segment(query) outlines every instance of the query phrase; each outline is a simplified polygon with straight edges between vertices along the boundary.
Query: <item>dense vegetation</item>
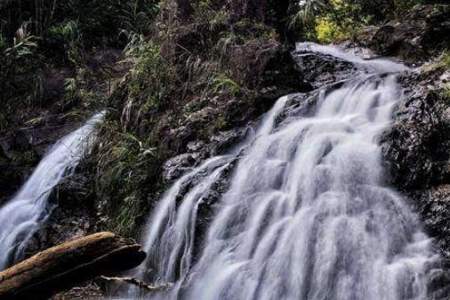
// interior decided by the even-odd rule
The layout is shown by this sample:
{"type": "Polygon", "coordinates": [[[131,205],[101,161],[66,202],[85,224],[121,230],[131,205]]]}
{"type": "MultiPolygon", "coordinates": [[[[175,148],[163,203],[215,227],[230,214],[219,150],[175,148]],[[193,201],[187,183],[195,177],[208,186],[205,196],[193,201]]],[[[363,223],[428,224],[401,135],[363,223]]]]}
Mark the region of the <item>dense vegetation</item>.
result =
{"type": "MultiPolygon", "coordinates": [[[[99,1],[85,1],[81,0],[59,1],[44,0],[34,1],[25,1],[7,0],[0,3],[0,45],[2,69],[0,73],[1,94],[4,111],[0,118],[4,128],[11,108],[9,103],[23,102],[27,105],[34,103],[41,103],[43,72],[49,65],[67,65],[74,68],[81,67],[86,63],[86,53],[97,47],[109,46],[123,48],[128,41],[134,43],[141,38],[135,35],[152,36],[155,26],[155,18],[158,14],[159,8],[167,5],[156,0],[143,0],[123,1],[117,0],[99,1]]],[[[268,24],[284,22],[288,23],[291,31],[289,35],[297,38],[301,37],[325,42],[352,37],[364,25],[379,23],[387,19],[397,17],[422,0],[379,0],[375,1],[359,0],[306,0],[299,3],[293,1],[289,5],[290,16],[280,15],[279,8],[287,4],[279,4],[274,1],[268,2],[272,9],[265,17],[268,24]]],[[[226,26],[231,21],[227,11],[214,1],[197,1],[192,4],[196,24],[207,24],[212,27],[226,26]]],[[[145,51],[140,51],[143,56],[145,51]]]]}
{"type": "Polygon", "coordinates": [[[142,33],[148,33],[151,27],[151,21],[158,12],[158,4],[154,1],[85,1],[81,0],[59,1],[2,1],[0,5],[0,63],[2,67],[0,72],[2,111],[0,115],[0,131],[17,122],[17,113],[21,111],[26,107],[39,107],[46,106],[51,99],[45,96],[44,85],[46,73],[53,68],[70,68],[70,75],[66,79],[67,95],[67,102],[74,101],[75,94],[80,95],[80,91],[75,93],[76,84],[81,85],[83,77],[82,71],[87,63],[89,54],[95,52],[96,48],[109,46],[121,48],[127,40],[127,35],[131,32],[142,33]]]}

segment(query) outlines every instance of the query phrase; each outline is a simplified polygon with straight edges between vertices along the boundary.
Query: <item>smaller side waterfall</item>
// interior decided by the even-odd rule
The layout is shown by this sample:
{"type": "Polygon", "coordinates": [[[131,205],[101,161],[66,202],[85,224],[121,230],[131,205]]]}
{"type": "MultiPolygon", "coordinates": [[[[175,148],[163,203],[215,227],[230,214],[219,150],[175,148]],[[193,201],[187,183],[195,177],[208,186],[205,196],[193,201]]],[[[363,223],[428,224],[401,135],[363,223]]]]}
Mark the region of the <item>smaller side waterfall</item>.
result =
{"type": "Polygon", "coordinates": [[[29,241],[36,232],[50,215],[52,208],[48,203],[48,199],[52,191],[65,176],[74,170],[89,147],[91,137],[97,123],[103,119],[104,113],[102,112],[94,116],[80,128],[69,134],[58,141],[47,153],[18,193],[0,209],[0,270],[7,268],[10,264],[22,258],[26,247],[29,241]]]}

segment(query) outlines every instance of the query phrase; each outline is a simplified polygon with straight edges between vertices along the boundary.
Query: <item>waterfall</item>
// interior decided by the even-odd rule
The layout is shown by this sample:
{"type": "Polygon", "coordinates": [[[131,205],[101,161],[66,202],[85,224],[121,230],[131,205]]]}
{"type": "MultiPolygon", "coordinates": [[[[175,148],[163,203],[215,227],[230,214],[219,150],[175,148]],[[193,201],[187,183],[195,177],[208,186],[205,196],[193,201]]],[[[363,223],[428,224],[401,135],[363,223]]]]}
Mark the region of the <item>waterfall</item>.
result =
{"type": "Polygon", "coordinates": [[[53,189],[60,183],[62,179],[69,175],[79,163],[89,145],[89,138],[95,128],[96,124],[102,120],[104,113],[102,112],[94,116],[80,128],[62,138],[49,150],[17,194],[2,207],[0,209],[0,270],[7,268],[10,264],[22,258],[29,241],[49,216],[53,207],[48,203],[48,199],[53,189]]]}
{"type": "Polygon", "coordinates": [[[296,97],[287,96],[280,99],[262,121],[254,136],[248,139],[241,148],[226,155],[211,158],[181,178],[168,190],[149,219],[143,238],[148,258],[135,274],[149,281],[173,284],[167,291],[138,295],[130,290],[128,296],[155,299],[295,299],[366,300],[427,299],[427,278],[432,267],[439,258],[432,248],[430,240],[422,230],[417,217],[412,211],[404,198],[385,183],[380,148],[376,138],[391,124],[393,109],[403,94],[394,74],[385,71],[401,71],[407,69],[398,64],[383,60],[364,61],[339,52],[333,47],[306,45],[312,51],[334,56],[363,66],[360,76],[348,80],[338,87],[321,89],[311,94],[309,99],[315,106],[307,115],[298,114],[296,97]],[[199,222],[198,210],[207,200],[228,169],[233,170],[226,190],[212,206],[214,211],[211,222],[205,225],[199,222]],[[204,229],[199,254],[194,251],[199,238],[199,227],[204,229]]]}

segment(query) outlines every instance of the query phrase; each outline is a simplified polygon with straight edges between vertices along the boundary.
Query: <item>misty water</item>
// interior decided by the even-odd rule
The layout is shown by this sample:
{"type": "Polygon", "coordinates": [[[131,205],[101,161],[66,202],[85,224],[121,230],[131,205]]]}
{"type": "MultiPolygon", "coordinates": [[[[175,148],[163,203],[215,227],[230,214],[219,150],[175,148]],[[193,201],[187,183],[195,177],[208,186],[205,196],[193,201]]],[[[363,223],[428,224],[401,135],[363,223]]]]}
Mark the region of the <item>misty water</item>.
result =
{"type": "Polygon", "coordinates": [[[50,215],[54,205],[48,202],[50,196],[54,188],[75,169],[89,147],[91,137],[97,123],[99,123],[103,118],[104,113],[99,113],[94,116],[81,127],[73,132],[62,138],[53,145],[45,155],[32,174],[15,196],[0,208],[0,271],[6,268],[11,264],[23,258],[24,252],[34,234],[38,231],[50,215]]]}
{"type": "Polygon", "coordinates": [[[338,48],[307,43],[298,45],[298,50],[317,52],[355,63],[361,70],[360,74],[340,85],[318,90],[302,101],[315,103],[308,113],[298,113],[297,97],[287,96],[280,99],[261,121],[255,133],[227,154],[211,158],[176,181],[160,200],[150,217],[142,238],[148,257],[133,275],[155,284],[171,284],[170,288],[162,292],[143,294],[130,287],[126,294],[128,298],[169,299],[328,299],[344,300],[426,299],[429,271],[439,258],[432,249],[430,240],[423,231],[417,217],[402,196],[386,184],[378,137],[391,124],[394,107],[402,97],[402,91],[397,82],[395,73],[407,70],[403,65],[386,60],[363,60],[338,48]],[[232,169],[231,178],[226,190],[212,206],[213,214],[208,224],[201,224],[199,212],[223,178],[232,169]]]}

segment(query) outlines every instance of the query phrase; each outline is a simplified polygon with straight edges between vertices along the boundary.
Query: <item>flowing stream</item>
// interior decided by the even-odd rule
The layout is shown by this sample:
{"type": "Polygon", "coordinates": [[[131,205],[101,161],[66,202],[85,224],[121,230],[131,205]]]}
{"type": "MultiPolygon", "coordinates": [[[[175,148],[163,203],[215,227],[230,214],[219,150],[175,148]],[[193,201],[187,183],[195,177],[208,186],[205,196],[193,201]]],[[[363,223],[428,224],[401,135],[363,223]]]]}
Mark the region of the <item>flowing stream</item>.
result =
{"type": "Polygon", "coordinates": [[[440,258],[432,249],[430,240],[423,232],[417,218],[401,195],[385,184],[381,158],[381,149],[376,139],[392,121],[393,109],[403,94],[392,72],[404,71],[407,67],[385,60],[364,61],[334,48],[301,43],[300,48],[331,55],[363,66],[360,76],[348,80],[337,87],[321,89],[310,95],[308,100],[315,105],[307,114],[299,113],[293,96],[282,97],[262,120],[254,135],[238,148],[226,155],[213,157],[178,180],[165,194],[149,219],[143,238],[148,257],[135,275],[154,283],[172,283],[172,287],[160,293],[138,294],[132,288],[128,292],[128,298],[171,299],[296,299],[363,300],[426,299],[429,268],[440,258]],[[233,170],[226,190],[212,206],[214,211],[211,221],[206,225],[200,222],[199,209],[207,202],[229,169],[233,170]],[[200,250],[196,252],[199,237],[202,238],[200,250]],[[197,232],[202,228],[206,233],[197,232]]]}
{"type": "Polygon", "coordinates": [[[2,207],[0,209],[0,270],[7,268],[10,264],[21,259],[30,240],[49,216],[52,210],[53,206],[47,202],[52,191],[61,181],[64,178],[70,174],[78,164],[88,148],[90,140],[89,138],[92,134],[96,124],[102,120],[104,113],[99,113],[94,116],[80,128],[73,132],[62,138],[51,148],[38,165],[30,177],[17,194],[2,207]]]}

